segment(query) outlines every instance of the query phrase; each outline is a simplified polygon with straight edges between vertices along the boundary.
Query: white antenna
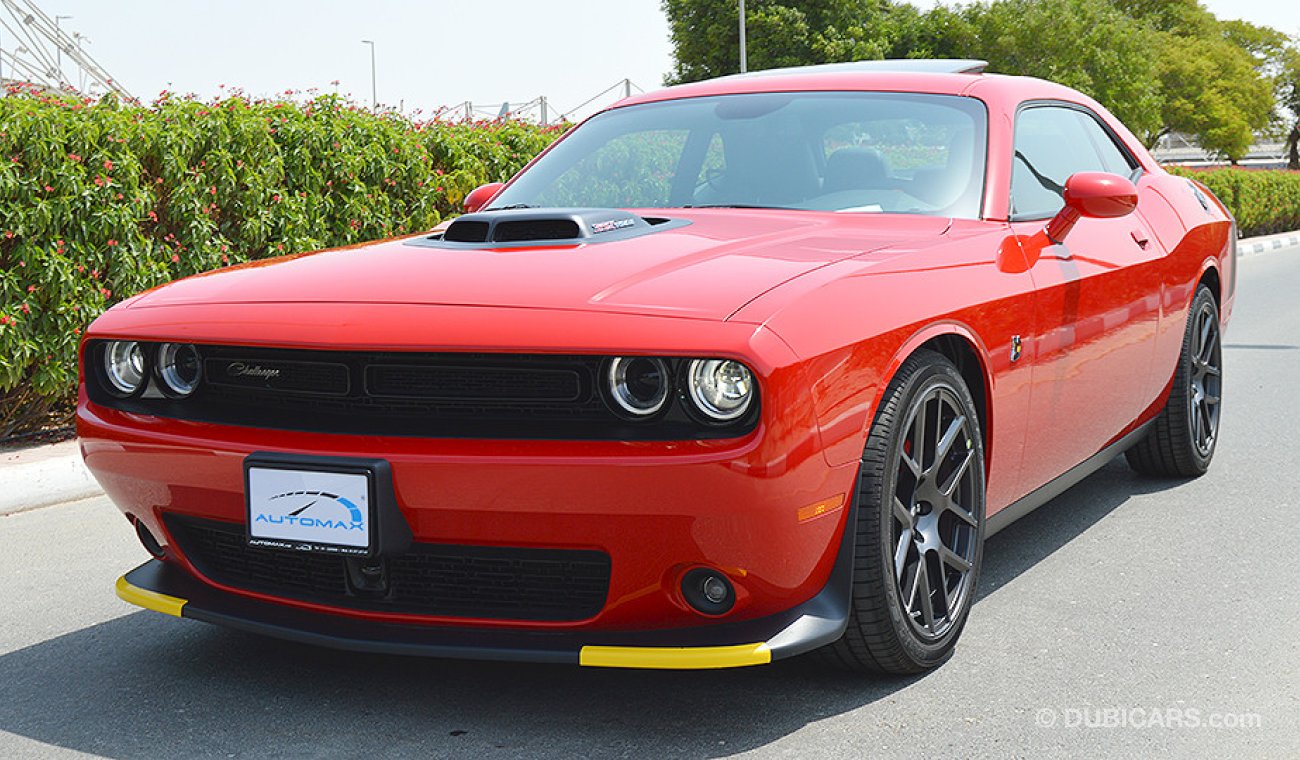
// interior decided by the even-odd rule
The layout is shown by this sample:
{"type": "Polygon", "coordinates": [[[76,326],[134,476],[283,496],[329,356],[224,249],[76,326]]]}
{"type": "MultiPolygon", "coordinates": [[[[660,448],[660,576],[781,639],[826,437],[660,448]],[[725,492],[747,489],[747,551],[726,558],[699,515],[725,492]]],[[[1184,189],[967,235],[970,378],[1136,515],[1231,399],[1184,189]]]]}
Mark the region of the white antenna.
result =
{"type": "Polygon", "coordinates": [[[125,99],[134,100],[133,96],[77,43],[78,34],[69,34],[62,29],[55,18],[44,13],[33,0],[0,0],[0,35],[13,46],[8,49],[0,48],[0,68],[11,81],[25,81],[55,90],[61,90],[72,86],[65,76],[63,70],[64,58],[76,65],[88,86],[100,85],[104,90],[114,92],[125,99]]]}

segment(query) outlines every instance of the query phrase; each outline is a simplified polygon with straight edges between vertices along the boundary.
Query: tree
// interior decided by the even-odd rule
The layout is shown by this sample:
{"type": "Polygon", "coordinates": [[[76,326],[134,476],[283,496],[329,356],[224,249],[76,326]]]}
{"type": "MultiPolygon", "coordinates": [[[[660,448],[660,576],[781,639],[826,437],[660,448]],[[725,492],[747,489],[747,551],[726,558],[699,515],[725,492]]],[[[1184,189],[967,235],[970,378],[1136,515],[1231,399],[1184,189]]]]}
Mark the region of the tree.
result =
{"type": "MultiPolygon", "coordinates": [[[[752,70],[842,61],[881,58],[889,50],[885,38],[874,29],[878,22],[895,12],[895,6],[884,0],[814,0],[810,2],[775,2],[771,0],[749,0],[746,5],[748,67],[752,70]],[[864,28],[874,28],[871,33],[863,33],[864,28]]],[[[675,59],[673,70],[666,79],[667,84],[686,83],[739,72],[738,3],[734,0],[663,0],[663,8],[668,18],[675,59]]]]}
{"type": "Polygon", "coordinates": [[[1255,133],[1268,125],[1273,111],[1274,100],[1269,80],[1259,76],[1242,50],[1223,39],[1204,39],[1164,33],[1158,60],[1160,82],[1165,98],[1162,114],[1163,131],[1176,131],[1194,135],[1202,148],[1211,153],[1221,155],[1234,163],[1245,156],[1254,140],[1255,133]]]}
{"type": "Polygon", "coordinates": [[[927,27],[946,29],[945,35],[936,35],[940,53],[950,56],[986,59],[991,71],[1049,79],[1076,88],[1102,103],[1137,133],[1158,129],[1161,98],[1151,51],[1156,41],[1156,32],[1126,16],[1105,0],[996,0],[990,3],[969,5],[959,12],[959,19],[950,18],[950,12],[939,8],[927,15],[927,27]]]}
{"type": "Polygon", "coordinates": [[[1205,150],[1235,162],[1244,157],[1258,132],[1265,129],[1273,119],[1277,95],[1273,92],[1274,78],[1269,69],[1278,69],[1288,47],[1286,36],[1269,28],[1238,21],[1219,21],[1196,0],[1112,0],[1115,6],[1160,33],[1155,49],[1163,102],[1160,128],[1143,136],[1149,145],[1169,131],[1191,134],[1205,150]]]}

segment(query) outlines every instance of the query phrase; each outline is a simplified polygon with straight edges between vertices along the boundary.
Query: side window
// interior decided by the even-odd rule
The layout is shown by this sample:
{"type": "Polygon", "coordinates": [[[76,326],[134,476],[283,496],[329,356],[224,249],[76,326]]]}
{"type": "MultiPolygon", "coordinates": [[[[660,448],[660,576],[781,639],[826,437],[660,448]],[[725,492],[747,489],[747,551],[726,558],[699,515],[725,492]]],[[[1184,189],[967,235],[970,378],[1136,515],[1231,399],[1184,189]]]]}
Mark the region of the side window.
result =
{"type": "Polygon", "coordinates": [[[1089,115],[1076,109],[1048,106],[1035,106],[1021,111],[1016,120],[1011,193],[1012,218],[1025,219],[1047,218],[1055,214],[1062,206],[1064,185],[1069,176],[1079,171],[1103,171],[1127,176],[1133,168],[1128,159],[1104,129],[1089,115]]]}

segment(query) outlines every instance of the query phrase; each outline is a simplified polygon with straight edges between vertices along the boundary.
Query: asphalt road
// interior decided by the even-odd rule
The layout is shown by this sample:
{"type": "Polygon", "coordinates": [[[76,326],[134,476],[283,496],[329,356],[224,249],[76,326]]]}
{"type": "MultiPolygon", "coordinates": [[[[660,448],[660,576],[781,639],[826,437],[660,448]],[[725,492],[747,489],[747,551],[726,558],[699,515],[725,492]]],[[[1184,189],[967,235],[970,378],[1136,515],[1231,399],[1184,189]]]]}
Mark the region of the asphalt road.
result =
{"type": "Polygon", "coordinates": [[[115,577],[146,558],[120,515],[102,498],[0,517],[0,757],[88,754],[112,757],[377,756],[462,757],[1152,757],[1300,757],[1300,525],[1296,447],[1300,416],[1295,384],[1300,375],[1300,252],[1243,258],[1237,313],[1226,337],[1225,415],[1218,455],[1209,475],[1191,482],[1152,481],[1132,475],[1121,459],[989,541],[979,599],[954,659],[931,675],[898,681],[846,676],[801,659],[762,668],[712,672],[645,672],[439,661],[347,654],[272,641],[137,610],[112,596],[115,577]]]}

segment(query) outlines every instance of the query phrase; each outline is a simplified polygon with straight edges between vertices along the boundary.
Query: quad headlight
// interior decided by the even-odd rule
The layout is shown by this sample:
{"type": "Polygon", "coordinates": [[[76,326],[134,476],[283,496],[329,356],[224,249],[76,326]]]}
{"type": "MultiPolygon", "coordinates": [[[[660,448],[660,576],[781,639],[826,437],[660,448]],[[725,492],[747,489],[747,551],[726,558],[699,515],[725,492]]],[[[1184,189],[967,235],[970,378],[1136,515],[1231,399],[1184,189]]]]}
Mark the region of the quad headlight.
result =
{"type": "Polygon", "coordinates": [[[671,376],[666,362],[662,359],[650,357],[617,357],[609,361],[606,370],[606,380],[609,396],[621,411],[634,417],[648,417],[660,411],[668,401],[671,384],[671,376]]]}
{"type": "Polygon", "coordinates": [[[755,406],[757,390],[754,374],[740,361],[720,358],[682,359],[625,356],[608,359],[603,368],[603,393],[611,409],[624,418],[639,420],[658,419],[662,411],[671,419],[675,414],[668,410],[675,398],[679,399],[684,411],[697,421],[715,425],[731,423],[741,420],[755,406]]]}
{"type": "Polygon", "coordinates": [[[122,397],[132,396],[142,391],[148,378],[146,353],[142,345],[134,341],[109,341],[104,347],[102,354],[102,363],[108,390],[115,395],[122,397]]]}
{"type": "Polygon", "coordinates": [[[696,410],[712,420],[722,422],[734,420],[745,414],[753,401],[755,386],[753,375],[749,369],[739,362],[727,359],[697,359],[690,362],[687,368],[687,388],[689,397],[696,410]]]}
{"type": "Polygon", "coordinates": [[[161,389],[166,395],[178,398],[188,397],[197,388],[201,377],[201,361],[196,347],[190,344],[164,343],[159,348],[157,354],[156,369],[161,389]]]}

